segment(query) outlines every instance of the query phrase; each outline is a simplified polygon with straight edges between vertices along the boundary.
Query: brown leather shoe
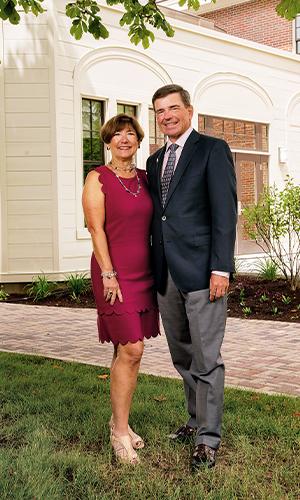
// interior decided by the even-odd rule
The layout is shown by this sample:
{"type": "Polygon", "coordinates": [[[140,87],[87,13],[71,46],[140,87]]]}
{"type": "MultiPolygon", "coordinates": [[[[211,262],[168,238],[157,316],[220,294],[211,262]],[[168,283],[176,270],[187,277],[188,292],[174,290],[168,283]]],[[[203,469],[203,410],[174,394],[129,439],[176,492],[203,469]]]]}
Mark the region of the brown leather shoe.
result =
{"type": "Polygon", "coordinates": [[[169,435],[169,438],[174,441],[185,442],[191,441],[192,436],[193,438],[196,431],[196,429],[188,425],[184,425],[179,428],[172,434],[169,435]]]}
{"type": "Polygon", "coordinates": [[[211,468],[215,466],[216,458],[216,450],[204,444],[200,444],[195,447],[192,457],[192,460],[191,465],[193,470],[197,470],[200,468],[211,468]]]}

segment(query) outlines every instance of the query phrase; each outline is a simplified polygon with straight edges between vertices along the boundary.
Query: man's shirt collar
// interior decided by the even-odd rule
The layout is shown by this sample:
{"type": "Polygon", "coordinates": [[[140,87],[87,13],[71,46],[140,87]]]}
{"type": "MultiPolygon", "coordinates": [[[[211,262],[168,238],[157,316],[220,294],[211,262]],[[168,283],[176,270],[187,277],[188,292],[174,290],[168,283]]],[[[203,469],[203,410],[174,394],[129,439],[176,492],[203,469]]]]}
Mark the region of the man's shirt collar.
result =
{"type": "MultiPolygon", "coordinates": [[[[189,127],[176,141],[176,143],[179,147],[183,148],[185,144],[186,141],[193,130],[193,127],[189,127]]],[[[166,145],[166,151],[168,151],[172,143],[168,137],[168,139],[166,145]]]]}

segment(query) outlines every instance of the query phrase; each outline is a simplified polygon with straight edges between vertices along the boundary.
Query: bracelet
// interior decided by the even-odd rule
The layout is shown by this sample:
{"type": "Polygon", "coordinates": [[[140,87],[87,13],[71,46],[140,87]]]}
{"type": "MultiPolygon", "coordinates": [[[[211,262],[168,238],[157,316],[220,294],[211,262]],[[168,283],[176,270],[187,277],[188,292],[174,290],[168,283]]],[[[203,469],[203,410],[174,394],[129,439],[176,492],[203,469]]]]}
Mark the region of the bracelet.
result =
{"type": "Polygon", "coordinates": [[[101,272],[101,277],[104,278],[110,279],[117,276],[117,272],[115,270],[111,270],[113,271],[101,272]]]}

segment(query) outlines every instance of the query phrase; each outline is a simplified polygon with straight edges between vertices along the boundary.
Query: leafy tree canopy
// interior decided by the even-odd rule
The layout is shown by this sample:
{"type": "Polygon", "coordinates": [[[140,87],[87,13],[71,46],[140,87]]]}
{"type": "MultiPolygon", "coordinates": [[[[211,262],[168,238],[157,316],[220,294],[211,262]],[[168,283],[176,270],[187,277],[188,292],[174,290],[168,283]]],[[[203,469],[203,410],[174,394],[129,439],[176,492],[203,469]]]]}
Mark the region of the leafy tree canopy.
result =
{"type": "MultiPolygon", "coordinates": [[[[141,42],[144,48],[149,48],[150,41],[154,41],[154,34],[151,28],[162,29],[168,37],[172,37],[174,33],[172,26],[167,21],[163,13],[159,8],[155,0],[106,0],[107,5],[122,5],[125,11],[120,20],[120,26],[128,25],[128,34],[131,42],[136,45],[141,42]]],[[[96,0],[76,0],[66,4],[66,14],[72,21],[70,32],[78,41],[84,33],[89,33],[96,39],[109,37],[109,33],[102,21],[100,14],[100,7],[96,0]]],[[[43,0],[0,0],[0,19],[7,20],[13,24],[18,24],[20,20],[20,16],[18,12],[21,8],[26,13],[32,12],[36,17],[45,10],[43,7],[43,0]]],[[[276,10],[279,15],[289,20],[294,19],[300,11],[300,0],[281,0],[277,5],[276,10]]],[[[198,10],[200,7],[200,0],[179,0],[179,6],[186,6],[190,9],[198,10]]],[[[217,0],[211,0],[215,3],[217,0]]]]}

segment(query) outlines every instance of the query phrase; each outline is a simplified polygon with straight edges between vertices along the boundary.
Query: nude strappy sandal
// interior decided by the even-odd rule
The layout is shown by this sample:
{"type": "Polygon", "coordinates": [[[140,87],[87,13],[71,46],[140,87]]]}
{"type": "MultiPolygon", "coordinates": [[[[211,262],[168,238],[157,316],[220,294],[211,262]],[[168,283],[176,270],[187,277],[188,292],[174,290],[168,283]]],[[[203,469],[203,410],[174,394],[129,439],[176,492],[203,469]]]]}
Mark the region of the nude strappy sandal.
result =
{"type": "MultiPolygon", "coordinates": [[[[130,426],[128,424],[128,433],[131,439],[131,442],[134,449],[140,449],[144,448],[145,444],[142,438],[132,430],[130,426]]],[[[111,416],[109,423],[109,426],[112,433],[114,425],[113,419],[113,416],[111,416]]]]}
{"type": "Polygon", "coordinates": [[[123,435],[125,436],[116,437],[112,431],[110,436],[112,447],[116,457],[121,463],[126,464],[136,465],[140,463],[140,460],[136,452],[133,448],[131,443],[131,439],[129,435],[123,435]]]}

